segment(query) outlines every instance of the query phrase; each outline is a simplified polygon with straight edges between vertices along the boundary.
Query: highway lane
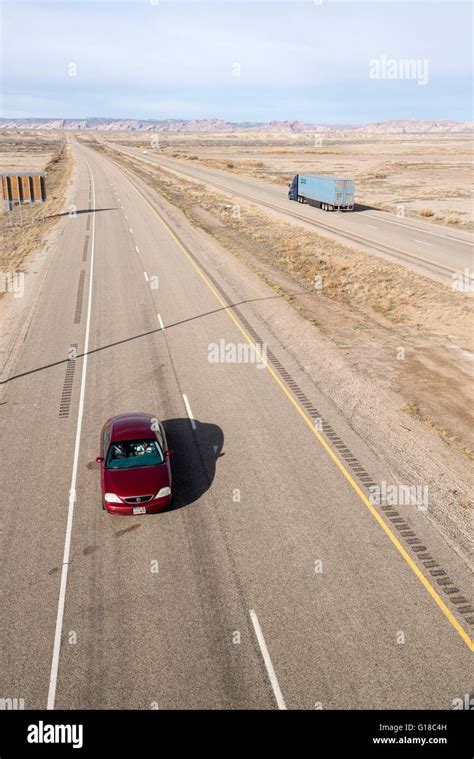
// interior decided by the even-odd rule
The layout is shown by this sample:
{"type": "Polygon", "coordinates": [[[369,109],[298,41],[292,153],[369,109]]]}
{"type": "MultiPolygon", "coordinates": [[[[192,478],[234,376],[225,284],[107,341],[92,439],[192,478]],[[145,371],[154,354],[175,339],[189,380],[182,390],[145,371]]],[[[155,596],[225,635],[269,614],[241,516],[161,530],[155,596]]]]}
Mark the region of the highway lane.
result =
{"type": "MultiPolygon", "coordinates": [[[[190,506],[209,486],[216,455],[213,447],[222,448],[222,433],[217,422],[206,419],[199,423],[200,456],[196,453],[194,440],[175,373],[157,319],[151,291],[143,274],[148,269],[150,281],[155,274],[152,261],[146,269],[135,245],[142,247],[138,220],[129,212],[118,226],[110,216],[97,226],[97,287],[90,343],[104,347],[90,362],[89,386],[96,388],[85,409],[84,431],[86,443],[81,450],[80,470],[89,474],[78,482],[78,504],[88,504],[88,508],[77,510],[75,535],[80,537],[81,567],[71,573],[68,595],[73,601],[66,609],[65,629],[77,629],[79,644],[64,651],[56,706],[124,707],[148,708],[156,702],[159,706],[249,706],[269,702],[262,679],[260,690],[245,688],[246,664],[239,668],[239,677],[235,685],[233,671],[238,650],[231,642],[231,633],[237,623],[243,623],[234,588],[221,558],[218,572],[212,562],[220,547],[217,541],[213,553],[198,550],[199,540],[213,542],[212,535],[200,537],[199,523],[194,529],[180,509],[162,517],[159,522],[117,519],[112,521],[100,510],[97,471],[86,469],[97,453],[98,429],[107,416],[129,409],[150,409],[165,421],[172,445],[176,445],[176,479],[186,478],[182,507],[190,506]],[[112,345],[129,336],[137,338],[121,345],[112,345]],[[234,625],[224,631],[221,617],[234,625]],[[158,561],[157,573],[152,572],[152,561],[158,561]],[[218,653],[227,649],[227,657],[218,653]]],[[[115,202],[103,170],[97,168],[98,205],[115,202]]],[[[169,242],[163,233],[153,240],[153,249],[166,254],[169,242]]],[[[184,302],[179,318],[188,318],[196,313],[194,303],[184,302]]],[[[250,649],[248,666],[258,671],[259,661],[250,649]]],[[[159,291],[176,292],[176,282],[171,290],[161,281],[159,291]]],[[[173,270],[173,275],[181,278],[179,270],[173,270]]]]}
{"type": "Polygon", "coordinates": [[[107,143],[119,151],[162,166],[203,182],[220,191],[224,191],[253,204],[262,206],[281,217],[345,241],[351,240],[371,252],[394,259],[416,270],[450,281],[453,272],[474,269],[474,253],[472,236],[464,232],[371,209],[361,210],[351,213],[329,213],[317,208],[288,201],[286,189],[264,181],[247,177],[185,161],[166,157],[155,151],[144,156],[141,150],[107,143]]]}
{"type": "MultiPolygon", "coordinates": [[[[146,201],[111,162],[83,148],[74,148],[81,168],[78,192],[87,180],[86,159],[94,175],[96,209],[117,209],[95,213],[95,247],[89,353],[70,556],[55,707],[274,708],[277,704],[250,617],[255,609],[287,707],[313,708],[317,701],[327,707],[448,707],[456,696],[469,691],[469,649],[298,414],[269,372],[252,364],[210,364],[208,358],[209,343],[242,341],[242,333],[146,201]],[[127,519],[108,516],[101,511],[96,458],[100,426],[110,414],[139,409],[151,410],[166,421],[175,455],[176,509],[156,517],[127,519]],[[189,424],[184,394],[196,419],[196,430],[189,424]],[[407,636],[405,645],[396,643],[400,630],[407,636]],[[319,559],[324,571],[314,572],[319,559]]],[[[5,445],[8,535],[4,553],[12,583],[8,598],[6,693],[25,698],[28,706],[44,706],[48,691],[79,398],[78,388],[83,359],[79,357],[68,420],[56,417],[65,367],[46,369],[9,383],[5,413],[9,438],[32,452],[22,473],[17,472],[17,445],[5,445]],[[36,510],[16,508],[24,497],[36,510]],[[17,430],[29,429],[28,446],[17,430]]],[[[29,332],[14,375],[61,359],[71,341],[84,346],[89,279],[85,280],[80,326],[74,324],[86,221],[68,219],[60,252],[29,332]]],[[[183,221],[175,227],[233,304],[245,302],[239,309],[293,372],[292,357],[268,328],[268,317],[289,307],[236,262],[223,258],[183,221]]],[[[313,384],[305,387],[370,471],[382,467],[313,384]]],[[[467,580],[455,557],[447,557],[463,582],[467,580]]]]}

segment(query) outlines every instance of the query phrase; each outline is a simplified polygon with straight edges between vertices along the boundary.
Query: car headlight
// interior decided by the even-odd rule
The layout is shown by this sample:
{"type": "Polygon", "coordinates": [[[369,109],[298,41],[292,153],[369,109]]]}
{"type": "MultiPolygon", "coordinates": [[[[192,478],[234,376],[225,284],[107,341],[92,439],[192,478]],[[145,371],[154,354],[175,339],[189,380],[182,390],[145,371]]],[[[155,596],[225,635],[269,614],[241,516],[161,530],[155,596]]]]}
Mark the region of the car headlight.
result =
{"type": "Polygon", "coordinates": [[[160,489],[158,493],[156,494],[155,498],[160,498],[171,495],[171,488],[167,486],[160,489]]]}
{"type": "Polygon", "coordinates": [[[104,498],[105,501],[111,503],[119,503],[123,502],[121,500],[116,494],[112,493],[105,493],[104,498]]]}

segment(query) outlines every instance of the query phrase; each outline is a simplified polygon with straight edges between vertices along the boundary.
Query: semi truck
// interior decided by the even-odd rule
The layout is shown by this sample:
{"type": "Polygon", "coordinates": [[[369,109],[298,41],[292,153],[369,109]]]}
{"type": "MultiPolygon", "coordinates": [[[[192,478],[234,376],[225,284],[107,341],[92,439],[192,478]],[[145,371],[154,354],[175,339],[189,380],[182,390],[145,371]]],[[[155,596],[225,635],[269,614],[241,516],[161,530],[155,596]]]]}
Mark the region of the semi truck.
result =
{"type": "Polygon", "coordinates": [[[316,206],[326,211],[341,210],[353,210],[355,189],[354,180],[326,175],[310,174],[296,174],[289,186],[288,199],[316,206]]]}

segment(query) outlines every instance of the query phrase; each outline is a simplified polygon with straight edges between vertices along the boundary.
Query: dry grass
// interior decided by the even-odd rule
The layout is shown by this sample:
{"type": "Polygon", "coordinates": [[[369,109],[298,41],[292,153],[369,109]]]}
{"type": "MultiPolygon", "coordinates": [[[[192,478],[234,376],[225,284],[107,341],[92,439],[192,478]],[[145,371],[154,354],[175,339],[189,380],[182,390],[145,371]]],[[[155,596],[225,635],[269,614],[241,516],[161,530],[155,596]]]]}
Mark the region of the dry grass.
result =
{"type": "Polygon", "coordinates": [[[401,410],[412,418],[416,419],[435,431],[444,441],[455,448],[466,456],[474,462],[474,451],[468,446],[455,434],[451,431],[447,429],[442,425],[426,417],[420,410],[418,402],[414,401],[410,401],[403,406],[401,410]]]}
{"type": "Polygon", "coordinates": [[[0,163],[1,171],[19,170],[42,171],[62,146],[62,140],[56,135],[37,133],[2,130],[0,134],[0,163]]]}
{"type": "MultiPolygon", "coordinates": [[[[23,270],[27,259],[33,251],[40,247],[45,236],[58,221],[57,214],[62,210],[65,192],[72,170],[72,158],[69,147],[57,146],[56,150],[46,165],[40,166],[40,170],[44,168],[46,182],[47,200],[42,209],[34,206],[34,223],[30,226],[29,222],[30,218],[29,209],[24,209],[24,218],[26,223],[21,227],[18,223],[18,211],[14,212],[17,223],[11,227],[7,212],[0,215],[0,233],[2,241],[2,251],[0,255],[0,272],[17,272],[23,270]],[[42,221],[41,209],[46,219],[42,221]]],[[[25,170],[33,161],[29,162],[23,156],[21,168],[25,170]]],[[[3,165],[12,163],[8,161],[2,161],[3,165]]]]}

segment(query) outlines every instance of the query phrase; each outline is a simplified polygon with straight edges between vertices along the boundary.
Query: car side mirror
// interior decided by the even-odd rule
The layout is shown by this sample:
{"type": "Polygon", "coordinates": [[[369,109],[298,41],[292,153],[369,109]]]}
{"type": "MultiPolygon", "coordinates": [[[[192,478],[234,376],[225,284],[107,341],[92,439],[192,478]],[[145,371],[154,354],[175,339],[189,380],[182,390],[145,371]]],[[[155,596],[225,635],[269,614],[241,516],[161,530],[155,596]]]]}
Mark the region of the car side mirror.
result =
{"type": "Polygon", "coordinates": [[[165,454],[167,458],[171,457],[173,455],[174,451],[172,449],[168,449],[165,454]]]}
{"type": "Polygon", "coordinates": [[[102,463],[104,460],[104,458],[100,456],[96,457],[95,461],[98,463],[102,463]]]}

